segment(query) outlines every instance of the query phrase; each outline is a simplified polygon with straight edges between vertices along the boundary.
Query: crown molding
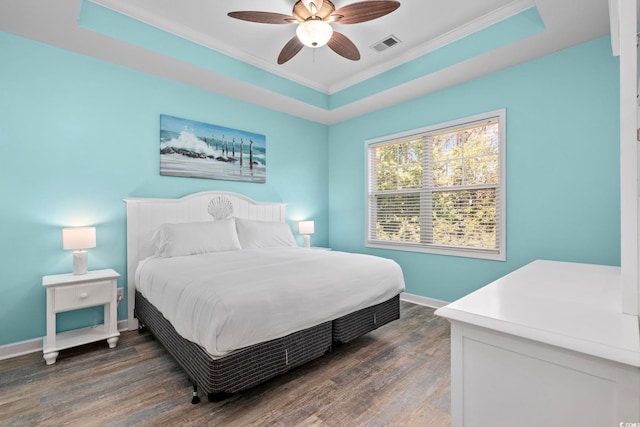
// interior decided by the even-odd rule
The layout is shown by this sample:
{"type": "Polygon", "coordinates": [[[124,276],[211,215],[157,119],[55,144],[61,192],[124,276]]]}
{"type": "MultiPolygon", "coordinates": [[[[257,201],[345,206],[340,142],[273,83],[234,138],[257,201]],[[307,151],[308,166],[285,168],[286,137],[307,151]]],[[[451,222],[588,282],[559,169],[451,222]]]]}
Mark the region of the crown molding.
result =
{"type": "Polygon", "coordinates": [[[326,94],[331,95],[387,71],[432,52],[440,48],[491,26],[535,6],[534,0],[516,0],[493,11],[474,19],[415,48],[391,60],[345,79],[334,85],[326,86],[292,73],[272,63],[236,50],[231,50],[224,44],[202,33],[174,23],[162,18],[141,10],[130,3],[125,4],[117,0],[87,0],[93,3],[171,34],[202,46],[213,50],[286,79],[326,94]]]}
{"type": "Polygon", "coordinates": [[[533,0],[516,0],[489,13],[474,19],[417,47],[410,50],[392,60],[370,68],[364,72],[356,74],[348,79],[344,79],[339,83],[331,86],[328,90],[329,95],[333,94],[387,71],[432,52],[456,41],[464,38],[533,7],[535,7],[533,0]]]}
{"type": "Polygon", "coordinates": [[[278,76],[305,86],[328,95],[328,88],[309,79],[305,79],[296,74],[291,73],[275,64],[237,50],[230,50],[226,44],[221,43],[217,40],[202,33],[143,11],[131,4],[124,4],[120,2],[111,0],[87,0],[90,2],[153,27],[168,33],[238,60],[249,65],[251,65],[278,76]]]}

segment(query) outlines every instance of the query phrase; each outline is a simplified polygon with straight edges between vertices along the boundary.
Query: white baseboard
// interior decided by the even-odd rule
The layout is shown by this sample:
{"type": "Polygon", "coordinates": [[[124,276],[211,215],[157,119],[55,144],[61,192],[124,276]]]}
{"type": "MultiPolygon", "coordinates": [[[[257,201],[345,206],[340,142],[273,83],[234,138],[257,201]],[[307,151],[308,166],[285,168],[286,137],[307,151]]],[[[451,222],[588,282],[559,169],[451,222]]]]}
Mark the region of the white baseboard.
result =
{"type": "Polygon", "coordinates": [[[0,360],[4,360],[26,354],[42,351],[43,345],[43,338],[37,338],[29,340],[0,346],[0,360]]]}
{"type": "MultiPolygon", "coordinates": [[[[3,360],[31,353],[42,352],[43,348],[43,338],[37,338],[33,339],[0,346],[0,360],[3,360]]],[[[123,331],[128,330],[128,322],[126,319],[118,321],[118,330],[123,331]]]]}
{"type": "Polygon", "coordinates": [[[430,298],[404,292],[400,294],[400,299],[403,301],[425,306],[433,308],[440,308],[450,303],[449,302],[430,298]]]}

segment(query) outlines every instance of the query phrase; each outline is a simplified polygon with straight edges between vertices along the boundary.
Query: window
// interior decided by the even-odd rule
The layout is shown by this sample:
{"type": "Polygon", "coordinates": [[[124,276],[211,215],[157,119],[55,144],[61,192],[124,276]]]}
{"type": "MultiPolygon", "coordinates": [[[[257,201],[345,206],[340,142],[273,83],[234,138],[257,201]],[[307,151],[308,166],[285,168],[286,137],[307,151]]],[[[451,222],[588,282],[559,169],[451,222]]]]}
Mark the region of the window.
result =
{"type": "Polygon", "coordinates": [[[505,260],[505,164],[505,110],[498,111],[366,142],[367,162],[367,197],[366,246],[373,247],[444,254],[498,260],[505,260]]]}

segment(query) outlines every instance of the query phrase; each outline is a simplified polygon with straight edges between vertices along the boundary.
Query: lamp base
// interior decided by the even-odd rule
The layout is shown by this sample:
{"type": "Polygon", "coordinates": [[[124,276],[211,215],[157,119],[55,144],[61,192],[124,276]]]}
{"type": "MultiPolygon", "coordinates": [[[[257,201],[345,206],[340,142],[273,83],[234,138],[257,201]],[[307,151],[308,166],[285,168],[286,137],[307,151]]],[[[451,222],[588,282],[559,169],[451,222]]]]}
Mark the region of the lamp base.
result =
{"type": "Polygon", "coordinates": [[[83,250],[73,251],[73,275],[80,275],[87,274],[87,269],[88,261],[87,263],[88,256],[88,252],[83,250]]]}
{"type": "Polygon", "coordinates": [[[303,235],[303,246],[306,248],[310,248],[310,235],[303,235]]]}

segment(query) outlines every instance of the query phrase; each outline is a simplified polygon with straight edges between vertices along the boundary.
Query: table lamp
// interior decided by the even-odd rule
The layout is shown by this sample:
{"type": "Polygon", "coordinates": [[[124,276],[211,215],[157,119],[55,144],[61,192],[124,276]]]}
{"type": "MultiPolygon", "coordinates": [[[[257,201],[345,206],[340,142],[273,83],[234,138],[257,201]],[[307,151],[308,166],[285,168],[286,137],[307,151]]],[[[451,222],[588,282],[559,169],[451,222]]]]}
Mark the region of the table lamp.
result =
{"type": "Polygon", "coordinates": [[[310,234],[314,234],[314,221],[300,221],[298,225],[299,225],[299,233],[304,236],[303,237],[303,245],[306,249],[310,247],[310,234]]]}
{"type": "Polygon", "coordinates": [[[88,253],[85,249],[96,247],[96,231],[95,227],[77,227],[75,228],[65,228],[62,230],[63,234],[63,249],[68,250],[74,250],[73,255],[73,274],[78,275],[87,274],[87,261],[88,253]]]}

